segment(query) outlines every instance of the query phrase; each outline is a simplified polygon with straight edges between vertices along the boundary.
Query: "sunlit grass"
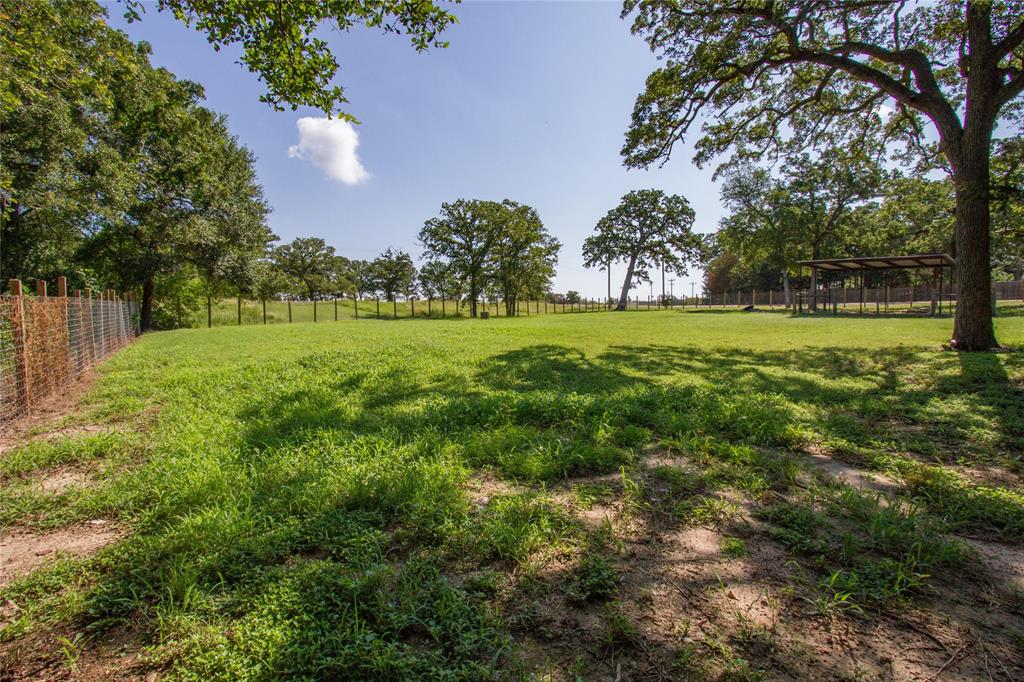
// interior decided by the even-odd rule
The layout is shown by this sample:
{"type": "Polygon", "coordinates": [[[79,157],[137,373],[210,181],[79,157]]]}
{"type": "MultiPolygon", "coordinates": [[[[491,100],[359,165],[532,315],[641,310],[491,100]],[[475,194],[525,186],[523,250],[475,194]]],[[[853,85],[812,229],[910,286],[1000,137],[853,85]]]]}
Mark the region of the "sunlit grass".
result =
{"type": "MultiPolygon", "coordinates": [[[[981,463],[1021,474],[1024,448],[1024,354],[1011,352],[969,355],[941,351],[952,321],[923,318],[792,317],[781,313],[634,311],[484,320],[354,321],[222,327],[149,334],[105,364],[85,406],[86,416],[111,423],[112,432],[39,441],[0,459],[0,523],[44,528],[99,516],[117,520],[131,535],[92,558],[63,561],[0,591],[23,608],[1,640],[58,621],[101,629],[127,619],[143,624],[173,673],[188,680],[323,675],[480,679],[513,665],[507,619],[488,594],[459,579],[464,571],[526,572],[537,554],[558,554],[578,563],[581,572],[562,589],[577,603],[608,601],[609,638],[616,641],[633,636],[616,605],[615,572],[572,513],[617,497],[630,514],[663,513],[683,524],[728,526],[739,511],[721,492],[738,490],[759,504],[774,539],[796,556],[817,563],[826,596],[846,604],[914,597],[930,573],[961,561],[960,549],[945,533],[961,530],[1024,542],[1024,503],[1017,492],[968,482],[955,469],[981,463]],[[881,504],[861,491],[794,488],[803,451],[812,446],[891,474],[902,484],[899,503],[881,504]],[[48,498],[24,482],[58,465],[87,467],[117,461],[93,486],[48,498]],[[656,470],[670,497],[652,502],[637,467],[651,447],[685,454],[695,471],[656,470]],[[475,506],[465,493],[467,481],[484,470],[527,492],[502,492],[475,506]],[[616,475],[616,484],[585,482],[572,487],[570,510],[551,502],[544,487],[591,475],[616,475]]],[[[996,332],[1007,346],[1024,346],[1024,317],[1007,307],[996,332]]],[[[731,539],[724,552],[742,558],[744,543],[731,539]]]]}

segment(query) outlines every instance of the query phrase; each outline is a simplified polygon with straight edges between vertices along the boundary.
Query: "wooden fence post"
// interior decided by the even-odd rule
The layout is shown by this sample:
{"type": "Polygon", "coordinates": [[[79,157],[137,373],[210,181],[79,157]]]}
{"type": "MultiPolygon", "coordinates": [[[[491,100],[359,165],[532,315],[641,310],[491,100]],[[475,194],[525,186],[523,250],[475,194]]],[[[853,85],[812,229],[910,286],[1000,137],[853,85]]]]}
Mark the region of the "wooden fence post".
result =
{"type": "Polygon", "coordinates": [[[414,318],[415,316],[415,300],[414,298],[410,298],[411,312],[411,317],[414,318]]]}
{"type": "Polygon", "coordinates": [[[238,325],[241,326],[242,324],[242,297],[240,294],[237,299],[237,313],[238,325]]]}
{"type": "Polygon", "coordinates": [[[356,295],[353,300],[354,302],[354,317],[357,321],[359,319],[358,306],[358,295],[356,295]]]}
{"type": "Polygon", "coordinates": [[[266,307],[266,300],[264,297],[262,300],[261,298],[262,308],[262,314],[263,324],[265,325],[267,324],[266,307]]]}
{"type": "Polygon", "coordinates": [[[317,322],[317,300],[314,296],[313,299],[313,319],[314,323],[317,322]]]}
{"type": "Polygon", "coordinates": [[[336,295],[334,298],[334,315],[335,321],[339,321],[338,300],[336,295]]]}
{"type": "Polygon", "coordinates": [[[290,324],[293,320],[292,315],[292,308],[290,295],[287,300],[288,316],[288,320],[290,324]]]}

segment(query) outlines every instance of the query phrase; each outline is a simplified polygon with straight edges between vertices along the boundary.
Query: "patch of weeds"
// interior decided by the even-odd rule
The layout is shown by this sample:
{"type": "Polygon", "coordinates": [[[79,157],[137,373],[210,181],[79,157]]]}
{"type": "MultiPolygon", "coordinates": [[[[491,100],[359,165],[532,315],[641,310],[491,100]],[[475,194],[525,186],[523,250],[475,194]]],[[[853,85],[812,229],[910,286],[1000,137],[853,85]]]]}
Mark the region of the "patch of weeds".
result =
{"type": "Polygon", "coordinates": [[[954,526],[996,535],[1001,538],[1024,541],[1024,493],[1004,488],[976,485],[971,484],[954,472],[940,467],[907,462],[900,467],[903,480],[909,491],[921,499],[933,513],[941,516],[954,526]]]}
{"type": "Polygon", "coordinates": [[[15,448],[0,459],[0,480],[33,472],[45,468],[62,464],[86,462],[108,456],[114,453],[130,453],[142,447],[142,439],[136,434],[119,431],[108,431],[82,436],[35,440],[15,448]]]}
{"type": "Polygon", "coordinates": [[[477,600],[451,585],[435,564],[414,559],[401,568],[380,566],[356,574],[328,561],[310,561],[295,567],[269,569],[253,584],[239,606],[241,617],[193,630],[180,645],[181,655],[175,659],[175,675],[183,679],[245,679],[317,676],[327,678],[403,678],[489,679],[495,676],[509,644],[494,616],[477,600]]]}
{"type": "Polygon", "coordinates": [[[830,615],[836,613],[850,612],[863,613],[862,608],[855,602],[853,592],[846,588],[849,581],[842,571],[836,571],[818,585],[815,596],[811,598],[804,598],[810,603],[823,615],[830,615]]]}
{"type": "Polygon", "coordinates": [[[463,588],[470,594],[478,595],[485,598],[493,598],[498,594],[500,585],[501,574],[496,571],[480,571],[467,577],[463,588]]]}
{"type": "Polygon", "coordinates": [[[570,494],[574,505],[580,509],[588,510],[598,503],[603,503],[611,500],[614,494],[613,487],[607,483],[578,483],[572,485],[570,494]]]}
{"type": "Polygon", "coordinates": [[[566,596],[571,603],[581,605],[590,601],[603,600],[608,601],[618,594],[620,580],[613,567],[606,557],[594,551],[589,551],[584,554],[572,576],[564,588],[566,596]]]}
{"type": "Polygon", "coordinates": [[[732,521],[737,517],[739,510],[736,504],[720,497],[714,496],[701,496],[683,501],[676,505],[674,513],[684,521],[692,525],[711,527],[720,527],[732,521]]]}
{"type": "Polygon", "coordinates": [[[700,653],[700,648],[696,642],[686,642],[676,650],[671,665],[672,678],[687,682],[695,682],[709,679],[709,671],[700,653]]]}
{"type": "Polygon", "coordinates": [[[716,635],[709,635],[703,642],[722,667],[721,679],[739,682],[759,682],[765,679],[764,672],[751,667],[749,662],[733,650],[731,646],[716,635]]]}
{"type": "Polygon", "coordinates": [[[63,637],[58,637],[57,640],[60,645],[64,667],[73,672],[78,672],[78,662],[85,648],[86,640],[81,632],[76,632],[71,638],[63,637]]]}
{"type": "Polygon", "coordinates": [[[523,562],[533,553],[543,548],[549,548],[570,535],[575,529],[568,517],[555,506],[528,493],[498,496],[490,500],[469,532],[480,554],[485,558],[523,562]]]}
{"type": "Polygon", "coordinates": [[[767,533],[773,539],[779,542],[795,553],[819,559],[827,555],[833,549],[828,542],[817,536],[820,530],[828,527],[818,513],[808,505],[784,501],[759,509],[755,515],[770,524],[767,533]]]}
{"type": "Polygon", "coordinates": [[[604,445],[589,443],[582,439],[559,435],[558,433],[529,426],[505,426],[472,438],[465,446],[466,461],[475,466],[492,465],[505,478],[528,481],[556,481],[572,476],[608,473],[621,466],[632,462],[636,458],[629,450],[613,445],[604,445]]]}
{"type": "Polygon", "coordinates": [[[736,537],[726,536],[721,539],[721,547],[723,554],[730,558],[735,559],[744,558],[747,554],[747,550],[746,545],[743,539],[736,537]]]}
{"type": "Polygon", "coordinates": [[[622,466],[621,470],[623,511],[627,514],[638,513],[647,507],[644,483],[637,470],[629,470],[626,466],[622,466]]]}
{"type": "Polygon", "coordinates": [[[638,626],[625,610],[621,602],[617,600],[606,603],[604,611],[605,619],[604,639],[606,644],[613,647],[634,646],[640,642],[640,632],[638,626]]]}
{"type": "Polygon", "coordinates": [[[652,433],[650,429],[634,425],[626,425],[617,430],[612,437],[612,442],[617,445],[624,447],[633,448],[639,447],[644,445],[651,441],[652,433]]]}
{"type": "Polygon", "coordinates": [[[684,496],[688,497],[710,489],[715,483],[712,477],[706,472],[691,472],[674,466],[659,466],[652,469],[651,473],[654,477],[667,484],[670,494],[674,497],[684,496]]]}

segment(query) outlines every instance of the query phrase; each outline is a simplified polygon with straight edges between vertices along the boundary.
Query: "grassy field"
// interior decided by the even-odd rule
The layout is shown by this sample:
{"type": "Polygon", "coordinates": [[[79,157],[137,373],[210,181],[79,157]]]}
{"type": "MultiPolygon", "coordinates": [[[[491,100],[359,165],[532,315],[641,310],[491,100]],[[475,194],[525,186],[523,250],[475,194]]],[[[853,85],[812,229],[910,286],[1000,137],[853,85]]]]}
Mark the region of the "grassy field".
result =
{"type": "Polygon", "coordinates": [[[517,319],[381,321],[230,327],[149,334],[102,366],[95,383],[72,415],[40,425],[0,456],[0,547],[9,557],[0,589],[0,679],[129,678],[153,672],[177,679],[800,679],[1023,678],[1024,667],[1024,308],[1002,306],[996,331],[1007,352],[968,355],[944,351],[950,319],[810,317],[714,310],[551,315],[517,319]]]}

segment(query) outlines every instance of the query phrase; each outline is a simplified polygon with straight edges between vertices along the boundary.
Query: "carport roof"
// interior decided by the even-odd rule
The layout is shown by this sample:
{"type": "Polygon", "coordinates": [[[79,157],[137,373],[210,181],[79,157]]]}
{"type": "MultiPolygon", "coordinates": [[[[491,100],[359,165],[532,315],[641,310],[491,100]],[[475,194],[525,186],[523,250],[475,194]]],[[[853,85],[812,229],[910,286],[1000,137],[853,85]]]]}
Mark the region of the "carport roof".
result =
{"type": "Polygon", "coordinates": [[[932,254],[922,254],[829,259],[800,261],[797,264],[823,270],[838,271],[877,270],[950,267],[956,263],[950,255],[942,253],[932,254]]]}

